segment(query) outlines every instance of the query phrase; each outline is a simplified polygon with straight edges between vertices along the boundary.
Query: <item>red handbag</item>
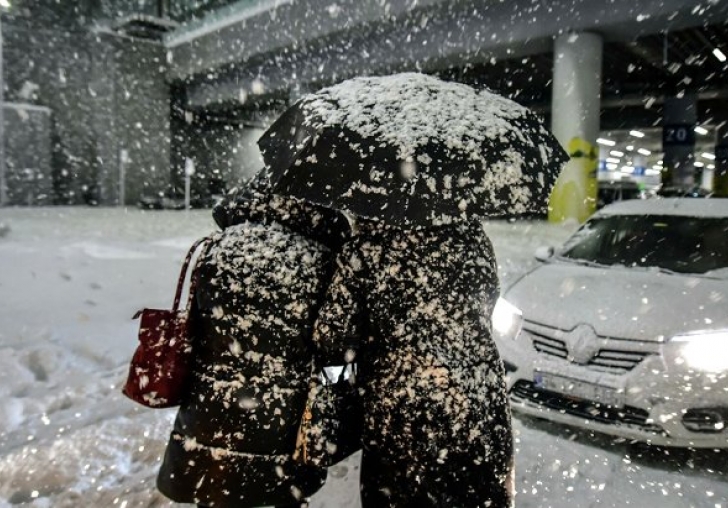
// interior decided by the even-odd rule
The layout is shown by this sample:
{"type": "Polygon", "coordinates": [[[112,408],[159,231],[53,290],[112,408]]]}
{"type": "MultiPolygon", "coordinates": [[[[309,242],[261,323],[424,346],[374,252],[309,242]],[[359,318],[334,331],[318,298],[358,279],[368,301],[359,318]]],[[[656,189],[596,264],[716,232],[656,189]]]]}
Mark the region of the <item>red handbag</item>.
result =
{"type": "Polygon", "coordinates": [[[127,379],[121,392],[134,401],[147,407],[156,408],[172,407],[180,404],[185,390],[192,359],[192,344],[188,329],[190,310],[192,305],[197,278],[195,269],[190,279],[189,297],[185,309],[180,309],[180,301],[187,272],[192,256],[200,245],[207,242],[209,238],[202,238],[194,243],[188,252],[180,273],[172,310],[154,309],[143,308],[134,315],[133,319],[140,318],[139,336],[139,344],[132,358],[127,379]]]}

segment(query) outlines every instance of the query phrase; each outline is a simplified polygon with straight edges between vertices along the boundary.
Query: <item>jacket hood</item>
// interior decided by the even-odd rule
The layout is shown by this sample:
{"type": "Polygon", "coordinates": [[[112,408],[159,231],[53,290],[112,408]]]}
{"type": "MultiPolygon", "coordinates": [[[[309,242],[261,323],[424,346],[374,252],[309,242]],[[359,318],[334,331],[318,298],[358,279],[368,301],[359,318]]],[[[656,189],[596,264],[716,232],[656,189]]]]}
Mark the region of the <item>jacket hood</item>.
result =
{"type": "Polygon", "coordinates": [[[267,168],[263,168],[250,180],[239,187],[232,189],[224,199],[213,208],[213,217],[218,226],[223,229],[248,221],[266,224],[276,222],[303,236],[310,238],[334,250],[338,250],[341,245],[349,236],[349,224],[346,218],[339,212],[286,196],[273,194],[269,178],[270,172],[267,168]]]}

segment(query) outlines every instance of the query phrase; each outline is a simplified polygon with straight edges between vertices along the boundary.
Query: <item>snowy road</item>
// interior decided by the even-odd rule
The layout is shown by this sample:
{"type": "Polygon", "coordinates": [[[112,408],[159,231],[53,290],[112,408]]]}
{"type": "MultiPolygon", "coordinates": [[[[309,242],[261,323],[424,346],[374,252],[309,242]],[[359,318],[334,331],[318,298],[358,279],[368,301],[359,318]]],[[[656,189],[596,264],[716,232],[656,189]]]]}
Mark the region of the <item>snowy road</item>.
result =
{"type": "MultiPolygon", "coordinates": [[[[118,392],[136,340],[136,323],[129,318],[139,308],[169,306],[182,255],[192,241],[213,228],[209,212],[146,212],[114,209],[50,208],[0,210],[0,463],[0,508],[24,504],[36,507],[150,507],[173,506],[154,491],[154,478],[175,410],[148,410],[135,406],[118,392]],[[10,227],[4,235],[2,223],[10,227]]],[[[647,450],[610,438],[579,433],[541,422],[517,419],[517,506],[522,508],[593,507],[728,508],[728,452],[661,450],[647,450]]],[[[504,286],[531,264],[536,246],[559,243],[574,227],[551,226],[541,223],[492,223],[487,225],[495,246],[504,286]]],[[[358,507],[358,465],[356,456],[330,470],[328,485],[314,497],[313,508],[358,507]]]]}

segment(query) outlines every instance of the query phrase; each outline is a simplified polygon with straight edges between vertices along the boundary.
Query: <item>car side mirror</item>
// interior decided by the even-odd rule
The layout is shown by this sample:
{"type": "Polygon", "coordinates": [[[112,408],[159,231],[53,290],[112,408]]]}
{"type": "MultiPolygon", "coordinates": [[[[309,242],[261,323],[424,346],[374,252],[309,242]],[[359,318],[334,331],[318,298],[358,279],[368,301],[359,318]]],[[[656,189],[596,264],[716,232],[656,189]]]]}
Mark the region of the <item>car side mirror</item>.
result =
{"type": "Polygon", "coordinates": [[[537,248],[534,254],[535,258],[539,261],[544,262],[546,261],[554,255],[554,248],[550,246],[544,246],[537,248]]]}

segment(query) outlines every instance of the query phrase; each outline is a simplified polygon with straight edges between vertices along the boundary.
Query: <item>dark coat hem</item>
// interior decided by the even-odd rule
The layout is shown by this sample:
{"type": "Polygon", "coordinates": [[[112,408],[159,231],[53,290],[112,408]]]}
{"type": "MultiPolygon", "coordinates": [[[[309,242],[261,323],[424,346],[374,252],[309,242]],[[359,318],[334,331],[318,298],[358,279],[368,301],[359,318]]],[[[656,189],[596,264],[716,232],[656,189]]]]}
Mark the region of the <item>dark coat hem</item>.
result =
{"type": "Polygon", "coordinates": [[[181,503],[196,503],[216,508],[233,507],[237,508],[292,504],[312,495],[322,487],[326,478],[327,469],[301,464],[294,461],[290,455],[256,455],[202,445],[173,431],[157,479],[157,487],[160,492],[173,501],[181,503]]]}

